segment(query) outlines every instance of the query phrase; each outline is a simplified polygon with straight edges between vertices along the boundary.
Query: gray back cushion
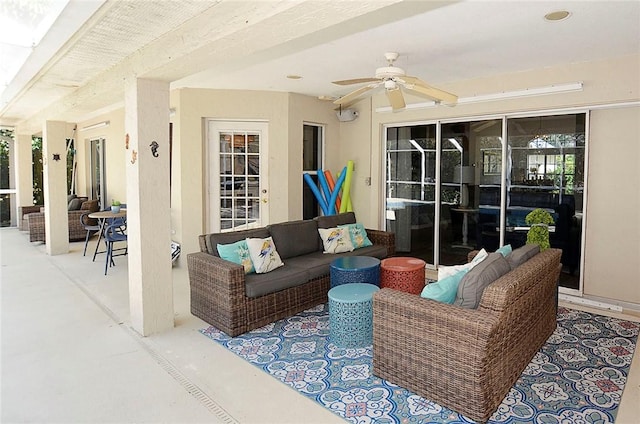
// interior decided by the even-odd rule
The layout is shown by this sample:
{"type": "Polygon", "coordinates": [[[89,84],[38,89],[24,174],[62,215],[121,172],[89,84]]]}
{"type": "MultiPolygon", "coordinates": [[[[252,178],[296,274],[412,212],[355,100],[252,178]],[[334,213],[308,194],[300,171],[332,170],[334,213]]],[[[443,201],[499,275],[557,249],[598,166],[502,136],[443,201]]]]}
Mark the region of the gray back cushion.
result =
{"type": "Polygon", "coordinates": [[[272,237],[277,251],[282,260],[310,253],[318,250],[318,229],[316,221],[312,220],[300,220],[273,224],[266,227],[272,237]]]}
{"type": "Polygon", "coordinates": [[[341,214],[322,216],[316,217],[315,220],[317,220],[317,227],[322,229],[329,228],[333,228],[342,225],[356,223],[356,220],[354,212],[347,212],[341,214]]]}
{"type": "Polygon", "coordinates": [[[506,258],[511,268],[514,269],[526,261],[540,252],[540,248],[538,244],[527,244],[519,248],[513,250],[506,258]]]}
{"type": "Polygon", "coordinates": [[[219,257],[217,249],[217,244],[230,244],[248,238],[265,238],[269,237],[269,231],[265,228],[258,228],[246,230],[236,231],[221,233],[213,233],[205,235],[205,240],[208,253],[219,257]]]}
{"type": "MultiPolygon", "coordinates": [[[[334,215],[321,216],[314,218],[317,222],[317,227],[323,229],[330,228],[334,228],[341,225],[356,223],[356,220],[354,212],[347,212],[343,213],[334,215]]],[[[324,246],[322,240],[318,233],[317,237],[318,249],[320,250],[324,250],[324,246]]]]}
{"type": "Polygon", "coordinates": [[[499,253],[491,253],[481,262],[464,275],[459,285],[454,304],[462,307],[474,309],[478,307],[484,289],[490,284],[511,270],[510,266],[506,259],[499,253]]]}
{"type": "Polygon", "coordinates": [[[73,198],[68,204],[68,211],[71,211],[80,210],[81,206],[82,206],[83,200],[79,198],[73,198]]]}

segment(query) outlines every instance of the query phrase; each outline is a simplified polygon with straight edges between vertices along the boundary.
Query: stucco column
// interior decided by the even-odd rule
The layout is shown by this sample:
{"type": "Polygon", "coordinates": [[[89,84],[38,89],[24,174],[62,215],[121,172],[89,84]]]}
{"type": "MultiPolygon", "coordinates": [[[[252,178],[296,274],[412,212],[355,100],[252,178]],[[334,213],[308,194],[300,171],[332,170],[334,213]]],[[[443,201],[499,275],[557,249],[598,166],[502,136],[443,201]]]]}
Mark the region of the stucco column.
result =
{"type": "Polygon", "coordinates": [[[69,249],[67,194],[66,155],[66,123],[58,121],[46,121],[43,130],[43,185],[45,208],[45,226],[46,250],[49,255],[55,255],[68,253],[69,249]]]}
{"type": "Polygon", "coordinates": [[[125,151],[127,179],[127,218],[130,313],[133,328],[145,337],[174,327],[174,316],[170,241],[169,136],[169,84],[165,82],[131,78],[125,82],[125,136],[121,142],[125,151]]]}
{"type": "Polygon", "coordinates": [[[17,141],[15,162],[16,168],[16,172],[17,206],[26,206],[33,205],[33,193],[32,138],[31,134],[18,134],[16,137],[17,141]]]}

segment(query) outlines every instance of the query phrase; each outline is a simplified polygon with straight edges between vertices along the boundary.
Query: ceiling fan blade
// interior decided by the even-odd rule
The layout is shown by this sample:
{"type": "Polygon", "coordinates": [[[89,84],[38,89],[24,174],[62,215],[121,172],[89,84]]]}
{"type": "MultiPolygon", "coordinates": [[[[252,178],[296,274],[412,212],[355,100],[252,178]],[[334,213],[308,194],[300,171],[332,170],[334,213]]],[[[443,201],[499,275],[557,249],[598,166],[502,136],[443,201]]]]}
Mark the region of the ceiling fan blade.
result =
{"type": "Polygon", "coordinates": [[[396,89],[387,89],[386,92],[387,96],[393,111],[404,108],[406,105],[401,91],[399,87],[394,88],[396,89]]]}
{"type": "Polygon", "coordinates": [[[333,81],[332,83],[338,85],[347,85],[363,83],[372,82],[376,82],[380,80],[377,78],[371,77],[373,78],[363,78],[344,80],[337,81],[333,81]]]}
{"type": "Polygon", "coordinates": [[[428,85],[424,85],[410,84],[408,83],[403,86],[407,89],[434,100],[448,104],[453,104],[457,103],[457,96],[455,95],[428,85]]]}
{"type": "Polygon", "coordinates": [[[425,82],[417,77],[405,75],[406,76],[398,77],[398,82],[399,82],[407,84],[411,84],[420,85],[425,87],[429,87],[429,85],[425,82]]]}
{"type": "Polygon", "coordinates": [[[379,84],[370,84],[363,87],[357,89],[334,101],[333,103],[337,105],[342,105],[340,106],[345,107],[356,99],[363,94],[379,86],[379,84]]]}

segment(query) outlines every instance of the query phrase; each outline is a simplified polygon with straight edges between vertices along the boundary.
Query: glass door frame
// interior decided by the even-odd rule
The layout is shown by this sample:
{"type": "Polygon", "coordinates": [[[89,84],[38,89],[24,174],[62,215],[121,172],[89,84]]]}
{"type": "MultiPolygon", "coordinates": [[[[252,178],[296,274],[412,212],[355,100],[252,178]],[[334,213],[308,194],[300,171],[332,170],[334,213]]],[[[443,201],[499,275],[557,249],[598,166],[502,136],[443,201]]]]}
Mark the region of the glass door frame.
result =
{"type": "Polygon", "coordinates": [[[90,177],[91,199],[99,199],[100,210],[106,209],[110,204],[107,199],[106,170],[106,160],[105,156],[106,150],[106,141],[104,137],[93,138],[88,139],[88,143],[90,177]],[[98,146],[97,150],[94,148],[98,146]]]}
{"type": "Polygon", "coordinates": [[[500,181],[499,241],[500,245],[504,245],[507,219],[507,178],[509,155],[508,119],[557,115],[566,115],[585,114],[585,147],[582,210],[583,215],[581,226],[579,277],[578,289],[559,287],[559,292],[581,296],[583,292],[584,270],[585,230],[586,225],[589,158],[589,134],[590,110],[586,108],[571,108],[569,109],[560,109],[540,110],[523,112],[460,117],[434,120],[386,123],[382,125],[380,150],[381,148],[381,174],[385,182],[381,189],[380,202],[380,216],[381,228],[387,228],[386,209],[387,186],[386,182],[387,158],[387,136],[389,128],[407,127],[425,125],[436,125],[436,179],[435,201],[437,206],[435,210],[434,239],[434,267],[438,267],[440,260],[440,255],[441,187],[441,150],[442,146],[441,133],[441,125],[450,123],[473,122],[489,120],[502,120],[502,133],[501,140],[502,150],[501,155],[502,159],[500,181]]]}
{"type": "MultiPolygon", "coordinates": [[[[220,232],[259,227],[269,222],[268,191],[268,142],[269,122],[265,120],[224,120],[209,118],[204,118],[205,128],[205,179],[204,183],[206,196],[205,209],[206,216],[205,225],[207,232],[220,232]],[[221,220],[220,207],[221,193],[219,181],[220,175],[219,169],[220,165],[220,143],[219,136],[221,132],[254,133],[259,133],[259,172],[257,176],[258,180],[258,216],[256,220],[241,227],[232,227],[228,229],[221,229],[221,220]]],[[[248,176],[248,161],[245,166],[245,176],[248,176]]]]}

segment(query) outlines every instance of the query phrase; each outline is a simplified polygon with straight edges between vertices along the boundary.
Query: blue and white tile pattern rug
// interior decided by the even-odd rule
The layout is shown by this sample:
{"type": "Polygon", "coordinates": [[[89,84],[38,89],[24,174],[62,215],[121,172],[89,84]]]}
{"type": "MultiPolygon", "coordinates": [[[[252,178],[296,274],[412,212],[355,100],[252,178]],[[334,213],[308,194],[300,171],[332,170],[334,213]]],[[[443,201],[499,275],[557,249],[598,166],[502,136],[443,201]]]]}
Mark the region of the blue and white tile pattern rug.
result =
{"type": "MultiPolygon", "coordinates": [[[[372,374],[372,347],[357,349],[342,349],[329,342],[329,320],[325,304],[234,338],[230,337],[212,326],[200,332],[348,421],[359,424],[380,423],[468,423],[472,421],[457,413],[372,374]]],[[[490,419],[494,423],[610,423],[614,422],[633,355],[640,324],[559,307],[557,329],[536,355],[490,419]]]]}

